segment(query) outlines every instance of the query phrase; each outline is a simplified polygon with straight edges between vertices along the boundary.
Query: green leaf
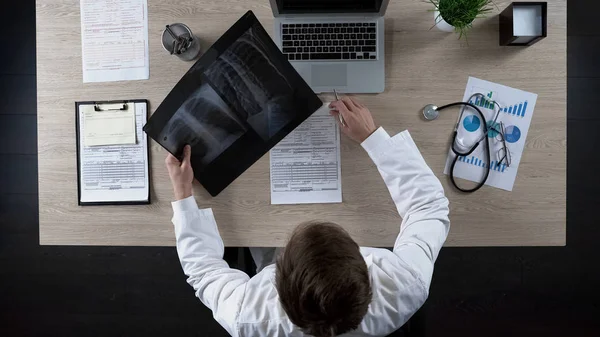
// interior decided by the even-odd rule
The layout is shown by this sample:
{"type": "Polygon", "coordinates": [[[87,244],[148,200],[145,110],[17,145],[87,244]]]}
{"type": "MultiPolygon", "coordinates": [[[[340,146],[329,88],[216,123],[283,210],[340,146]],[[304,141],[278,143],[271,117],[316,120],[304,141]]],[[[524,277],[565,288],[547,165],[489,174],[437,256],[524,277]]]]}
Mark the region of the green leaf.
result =
{"type": "Polygon", "coordinates": [[[441,17],[449,24],[455,27],[460,39],[464,36],[467,40],[467,32],[472,26],[472,22],[477,18],[483,18],[485,15],[493,10],[492,5],[496,6],[492,0],[429,0],[440,13],[441,17]]]}

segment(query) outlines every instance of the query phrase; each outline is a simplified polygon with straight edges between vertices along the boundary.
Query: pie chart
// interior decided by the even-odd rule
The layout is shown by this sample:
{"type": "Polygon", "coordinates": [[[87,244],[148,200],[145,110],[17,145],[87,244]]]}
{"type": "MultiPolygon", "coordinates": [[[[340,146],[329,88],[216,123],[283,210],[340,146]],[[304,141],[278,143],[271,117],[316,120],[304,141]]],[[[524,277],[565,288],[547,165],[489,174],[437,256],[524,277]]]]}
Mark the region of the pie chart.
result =
{"type": "Polygon", "coordinates": [[[511,125],[505,128],[505,138],[507,142],[511,143],[515,143],[520,140],[521,135],[521,131],[518,127],[514,125],[511,125]]]}
{"type": "Polygon", "coordinates": [[[470,116],[465,117],[463,121],[463,126],[466,130],[470,132],[474,132],[478,130],[481,124],[480,120],[477,116],[473,115],[468,115],[470,116]]]}

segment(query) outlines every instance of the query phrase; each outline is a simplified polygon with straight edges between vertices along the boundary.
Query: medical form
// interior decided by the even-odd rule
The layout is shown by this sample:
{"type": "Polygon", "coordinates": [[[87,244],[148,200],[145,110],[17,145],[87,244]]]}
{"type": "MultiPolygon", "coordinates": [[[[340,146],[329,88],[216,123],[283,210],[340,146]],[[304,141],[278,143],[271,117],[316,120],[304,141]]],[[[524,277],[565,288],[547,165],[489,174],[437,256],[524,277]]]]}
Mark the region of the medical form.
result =
{"type": "Polygon", "coordinates": [[[148,31],[147,0],[80,0],[82,53],[83,82],[99,82],[149,79],[148,31]]]}
{"type": "Polygon", "coordinates": [[[326,104],[287,136],[270,151],[271,191],[271,204],[337,203],[342,201],[340,150],[340,131],[335,118],[329,114],[329,104],[326,104]]]}

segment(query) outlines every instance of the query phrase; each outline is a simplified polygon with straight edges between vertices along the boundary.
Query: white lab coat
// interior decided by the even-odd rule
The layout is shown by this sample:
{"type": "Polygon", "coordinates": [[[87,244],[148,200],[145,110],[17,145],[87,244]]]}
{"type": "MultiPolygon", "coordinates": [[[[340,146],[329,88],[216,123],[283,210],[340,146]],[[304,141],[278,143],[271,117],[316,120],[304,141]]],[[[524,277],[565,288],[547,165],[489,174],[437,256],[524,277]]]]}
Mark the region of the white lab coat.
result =
{"type": "MultiPolygon", "coordinates": [[[[380,128],[361,144],[376,165],[403,220],[392,251],[373,248],[361,248],[371,279],[373,297],[367,313],[358,329],[343,336],[384,336],[398,329],[420,308],[427,298],[435,261],[449,231],[448,202],[442,186],[425,162],[408,132],[404,131],[392,138],[380,128]]],[[[196,296],[213,311],[214,317],[232,336],[306,336],[289,319],[280,303],[274,283],[275,265],[268,266],[251,279],[243,272],[230,268],[223,259],[224,247],[211,209],[198,209],[194,197],[172,203],[174,215],[172,220],[175,228],[178,254],[189,284],[194,288],[196,296]]]]}

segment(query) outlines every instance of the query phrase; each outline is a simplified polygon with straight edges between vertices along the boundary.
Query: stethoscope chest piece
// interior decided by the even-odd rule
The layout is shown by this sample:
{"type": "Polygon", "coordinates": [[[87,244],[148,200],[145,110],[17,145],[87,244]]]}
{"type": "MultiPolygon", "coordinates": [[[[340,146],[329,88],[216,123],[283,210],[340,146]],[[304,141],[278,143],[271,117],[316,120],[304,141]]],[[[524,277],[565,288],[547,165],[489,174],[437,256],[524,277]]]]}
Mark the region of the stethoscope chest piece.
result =
{"type": "Polygon", "coordinates": [[[426,105],[423,110],[423,115],[426,120],[433,120],[439,117],[439,111],[437,106],[432,104],[428,104],[430,105],[426,105]]]}

